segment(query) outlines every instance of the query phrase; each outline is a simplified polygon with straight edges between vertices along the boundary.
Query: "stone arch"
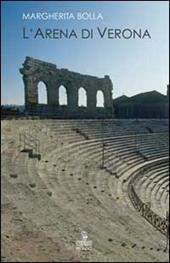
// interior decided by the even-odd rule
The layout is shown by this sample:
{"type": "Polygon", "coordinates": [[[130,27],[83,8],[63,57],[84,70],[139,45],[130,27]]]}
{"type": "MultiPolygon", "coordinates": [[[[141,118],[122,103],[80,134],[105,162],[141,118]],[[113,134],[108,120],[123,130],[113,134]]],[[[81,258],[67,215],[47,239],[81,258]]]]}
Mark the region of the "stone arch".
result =
{"type": "Polygon", "coordinates": [[[68,105],[68,96],[66,87],[64,85],[60,85],[58,89],[59,101],[59,105],[64,106],[64,105],[68,105]]]}
{"type": "Polygon", "coordinates": [[[104,107],[105,103],[104,98],[104,92],[102,90],[98,90],[96,94],[96,107],[104,107]]]}
{"type": "Polygon", "coordinates": [[[48,104],[47,88],[47,86],[45,82],[43,81],[39,81],[37,85],[38,95],[38,104],[48,104]]]}
{"type": "Polygon", "coordinates": [[[114,113],[113,110],[113,105],[112,94],[113,86],[110,78],[107,74],[103,78],[99,78],[95,76],[86,75],[74,72],[67,69],[59,68],[54,64],[29,57],[26,57],[22,68],[20,68],[20,73],[22,74],[23,78],[25,93],[25,110],[27,114],[35,115],[48,116],[52,116],[56,117],[60,116],[64,118],[104,118],[102,117],[112,118],[114,113]],[[46,85],[47,99],[47,105],[38,105],[38,90],[37,86],[39,81],[43,81],[46,85]],[[86,91],[87,97],[87,108],[78,107],[78,91],[80,87],[84,87],[86,91]],[[63,108],[59,106],[63,104],[69,106],[63,108]],[[59,90],[61,98],[59,104],[59,90]],[[61,90],[61,85],[65,86],[61,90]],[[96,106],[99,107],[97,110],[96,106]]]}
{"type": "Polygon", "coordinates": [[[82,107],[87,107],[87,92],[85,88],[84,87],[80,87],[78,90],[78,106],[80,107],[84,106],[82,107]]]}

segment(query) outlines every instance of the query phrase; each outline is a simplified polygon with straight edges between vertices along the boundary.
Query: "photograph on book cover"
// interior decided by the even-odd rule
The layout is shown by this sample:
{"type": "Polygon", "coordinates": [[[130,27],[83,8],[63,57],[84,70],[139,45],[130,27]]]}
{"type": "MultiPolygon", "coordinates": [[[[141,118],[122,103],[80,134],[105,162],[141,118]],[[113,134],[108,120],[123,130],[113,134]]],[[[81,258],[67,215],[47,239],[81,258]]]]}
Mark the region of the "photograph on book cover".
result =
{"type": "Polygon", "coordinates": [[[140,262],[169,262],[169,256],[169,112],[169,22],[169,1],[1,1],[1,60],[2,70],[1,77],[1,197],[1,227],[1,262],[140,262]]]}

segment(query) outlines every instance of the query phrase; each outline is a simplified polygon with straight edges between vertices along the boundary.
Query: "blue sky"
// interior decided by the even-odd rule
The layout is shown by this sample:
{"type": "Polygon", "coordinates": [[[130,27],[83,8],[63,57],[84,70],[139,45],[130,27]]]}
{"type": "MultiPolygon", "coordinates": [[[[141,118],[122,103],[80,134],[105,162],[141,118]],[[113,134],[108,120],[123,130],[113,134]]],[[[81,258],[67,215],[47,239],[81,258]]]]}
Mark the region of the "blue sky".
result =
{"type": "Polygon", "coordinates": [[[3,1],[2,4],[2,59],[1,57],[2,65],[2,92],[1,104],[24,104],[24,87],[21,74],[19,73],[19,69],[24,61],[25,56],[29,56],[54,63],[60,68],[67,68],[72,71],[102,77],[109,74],[113,84],[113,98],[120,96],[123,94],[131,96],[141,92],[156,90],[164,94],[166,93],[166,86],[169,82],[168,77],[169,53],[168,2],[162,1],[115,1],[111,2],[83,1],[70,1],[66,2],[52,1],[38,2],[40,1],[3,1]],[[39,28],[65,28],[79,30],[83,28],[93,28],[100,27],[117,28],[148,29],[152,38],[143,40],[135,39],[128,40],[124,39],[97,39],[97,38],[85,40],[81,39],[55,39],[51,40],[29,39],[27,40],[22,38],[22,31],[23,27],[30,28],[39,28]],[[103,16],[103,20],[95,21],[74,20],[56,21],[48,20],[50,21],[22,21],[22,12],[74,12],[101,12],[103,16]]]}

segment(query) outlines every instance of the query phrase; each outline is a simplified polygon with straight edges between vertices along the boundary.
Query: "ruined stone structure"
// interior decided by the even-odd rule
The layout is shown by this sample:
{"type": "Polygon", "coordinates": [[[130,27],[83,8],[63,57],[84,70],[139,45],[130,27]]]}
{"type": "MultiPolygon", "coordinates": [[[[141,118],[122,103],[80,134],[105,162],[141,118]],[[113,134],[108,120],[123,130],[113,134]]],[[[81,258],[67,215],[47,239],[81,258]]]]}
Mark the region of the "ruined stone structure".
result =
{"type": "Polygon", "coordinates": [[[45,117],[70,118],[113,118],[112,93],[112,83],[110,79],[107,75],[102,78],[87,75],[83,75],[78,73],[72,72],[66,69],[58,69],[55,64],[44,62],[40,60],[34,59],[30,57],[26,57],[23,66],[24,67],[20,69],[20,73],[23,75],[23,79],[25,88],[25,105],[27,114],[45,116],[45,117]],[[41,80],[45,84],[47,91],[47,104],[38,104],[38,84],[41,80]],[[87,107],[78,107],[78,91],[82,86],[86,92],[87,98],[87,107]],[[61,85],[66,88],[67,96],[67,106],[63,106],[59,105],[59,89],[61,85]],[[104,98],[104,107],[96,107],[96,97],[98,91],[102,91],[104,98]]]}

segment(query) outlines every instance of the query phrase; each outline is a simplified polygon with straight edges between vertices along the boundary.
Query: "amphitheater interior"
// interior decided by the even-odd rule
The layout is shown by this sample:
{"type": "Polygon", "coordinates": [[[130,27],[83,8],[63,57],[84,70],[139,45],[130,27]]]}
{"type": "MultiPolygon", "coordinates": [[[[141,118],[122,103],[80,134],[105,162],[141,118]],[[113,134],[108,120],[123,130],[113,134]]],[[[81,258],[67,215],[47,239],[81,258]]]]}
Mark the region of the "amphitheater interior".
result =
{"type": "Polygon", "coordinates": [[[1,179],[2,187],[1,201],[2,213],[2,262],[59,262],[63,261],[72,262],[89,261],[108,262],[168,262],[168,253],[165,249],[167,241],[167,213],[169,205],[169,124],[167,119],[141,119],[69,120],[35,119],[23,118],[23,119],[1,120],[1,137],[2,175],[1,179]],[[76,242],[82,240],[81,231],[87,231],[88,239],[92,241],[92,246],[90,250],[77,249],[76,242]]]}

